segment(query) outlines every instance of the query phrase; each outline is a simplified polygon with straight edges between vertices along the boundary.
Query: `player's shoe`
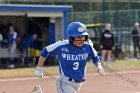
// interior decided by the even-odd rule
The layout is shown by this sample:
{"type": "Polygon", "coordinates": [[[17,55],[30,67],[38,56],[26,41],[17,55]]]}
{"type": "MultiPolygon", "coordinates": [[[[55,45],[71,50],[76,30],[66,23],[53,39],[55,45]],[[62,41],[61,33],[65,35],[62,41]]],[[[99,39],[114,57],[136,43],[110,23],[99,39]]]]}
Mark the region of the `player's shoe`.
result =
{"type": "Polygon", "coordinates": [[[31,93],[44,93],[39,85],[37,86],[35,86],[32,91],[31,93]]]}

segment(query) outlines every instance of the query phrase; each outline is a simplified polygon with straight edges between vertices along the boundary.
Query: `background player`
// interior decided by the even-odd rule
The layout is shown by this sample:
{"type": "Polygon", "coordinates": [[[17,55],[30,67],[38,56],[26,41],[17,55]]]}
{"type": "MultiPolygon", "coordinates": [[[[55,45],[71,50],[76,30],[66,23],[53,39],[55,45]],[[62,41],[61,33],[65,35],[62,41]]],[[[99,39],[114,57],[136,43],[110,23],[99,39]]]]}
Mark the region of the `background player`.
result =
{"type": "Polygon", "coordinates": [[[139,52],[140,55],[140,27],[138,22],[137,21],[134,25],[134,29],[132,31],[132,36],[134,49],[134,56],[137,57],[137,48],[139,52]]]}
{"type": "Polygon", "coordinates": [[[68,40],[59,41],[51,45],[47,46],[43,49],[38,62],[37,66],[35,70],[35,75],[39,77],[43,77],[42,67],[44,62],[48,55],[53,55],[51,56],[57,55],[59,59],[59,67],[60,75],[56,83],[58,93],[79,93],[80,87],[83,81],[84,83],[85,79],[85,68],[88,56],[89,57],[93,60],[93,63],[97,66],[97,71],[102,75],[104,75],[104,71],[101,65],[100,60],[95,49],[93,48],[93,44],[88,37],[87,29],[86,28],[84,24],[80,22],[72,22],[68,27],[67,31],[68,33],[68,40]]]}
{"type": "Polygon", "coordinates": [[[10,68],[15,68],[15,63],[14,58],[15,60],[14,55],[15,50],[16,52],[17,45],[16,41],[17,37],[17,33],[14,26],[11,24],[10,25],[8,31],[9,31],[8,34],[8,49],[9,59],[9,63],[7,67],[10,68]]]}
{"type": "Polygon", "coordinates": [[[105,29],[105,30],[102,34],[100,40],[101,55],[101,59],[103,64],[105,65],[103,66],[108,66],[108,64],[111,60],[112,50],[116,49],[115,48],[114,46],[115,42],[113,33],[111,31],[111,25],[110,24],[106,24],[105,29]],[[105,58],[107,55],[107,62],[105,62],[105,58]]]}

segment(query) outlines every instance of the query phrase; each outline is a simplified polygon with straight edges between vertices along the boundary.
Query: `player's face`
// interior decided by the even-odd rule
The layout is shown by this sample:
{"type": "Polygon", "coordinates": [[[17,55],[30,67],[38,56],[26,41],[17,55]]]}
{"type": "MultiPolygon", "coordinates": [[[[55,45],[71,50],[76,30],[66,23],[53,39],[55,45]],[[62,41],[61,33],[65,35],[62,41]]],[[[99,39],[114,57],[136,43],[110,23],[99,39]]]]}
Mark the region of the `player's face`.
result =
{"type": "Polygon", "coordinates": [[[105,28],[106,30],[110,31],[111,30],[111,26],[110,25],[106,25],[105,28]]]}
{"type": "Polygon", "coordinates": [[[85,39],[85,36],[80,36],[76,37],[73,38],[75,38],[74,45],[76,45],[78,47],[82,47],[84,43],[85,39]]]}

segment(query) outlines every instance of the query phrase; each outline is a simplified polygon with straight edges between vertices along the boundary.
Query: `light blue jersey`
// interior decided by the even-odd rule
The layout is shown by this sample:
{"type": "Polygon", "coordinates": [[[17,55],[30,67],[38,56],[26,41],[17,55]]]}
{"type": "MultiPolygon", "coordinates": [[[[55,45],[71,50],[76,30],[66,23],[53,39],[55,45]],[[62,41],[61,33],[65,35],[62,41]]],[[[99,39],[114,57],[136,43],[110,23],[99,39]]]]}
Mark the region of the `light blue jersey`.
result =
{"type": "Polygon", "coordinates": [[[72,44],[70,44],[68,40],[62,40],[64,41],[59,41],[51,45],[45,47],[42,51],[41,56],[44,57],[48,57],[46,56],[51,55],[53,56],[58,55],[59,61],[59,69],[60,73],[75,80],[80,80],[84,79],[85,73],[85,69],[86,63],[88,58],[91,58],[92,59],[94,63],[99,62],[100,62],[100,58],[98,57],[97,53],[93,47],[93,43],[90,40],[86,41],[82,47],[77,47],[72,44]]]}

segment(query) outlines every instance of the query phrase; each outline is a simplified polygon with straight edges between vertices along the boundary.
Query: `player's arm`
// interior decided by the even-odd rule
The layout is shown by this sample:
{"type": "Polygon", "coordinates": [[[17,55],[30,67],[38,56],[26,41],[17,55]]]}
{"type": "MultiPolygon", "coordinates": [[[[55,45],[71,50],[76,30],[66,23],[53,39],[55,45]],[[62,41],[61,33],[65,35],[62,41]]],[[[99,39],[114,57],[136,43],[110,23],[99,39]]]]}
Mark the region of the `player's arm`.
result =
{"type": "Polygon", "coordinates": [[[105,73],[103,68],[101,64],[101,62],[99,56],[96,56],[92,58],[94,64],[95,64],[97,72],[101,75],[103,76],[105,73]]]}
{"type": "Polygon", "coordinates": [[[38,62],[37,67],[42,67],[44,62],[45,62],[46,59],[49,53],[48,52],[46,48],[46,46],[42,51],[39,58],[38,62]]]}
{"type": "Polygon", "coordinates": [[[39,60],[37,66],[38,67],[42,67],[46,59],[45,57],[41,56],[40,55],[39,60]]]}
{"type": "Polygon", "coordinates": [[[89,56],[93,59],[92,60],[96,67],[97,71],[100,75],[104,75],[104,73],[105,75],[104,70],[101,64],[101,61],[98,55],[97,54],[96,50],[92,47],[94,46],[91,46],[91,50],[92,50],[89,56]]]}
{"type": "Polygon", "coordinates": [[[104,36],[104,33],[101,34],[100,43],[100,47],[102,50],[103,46],[104,36]]]}
{"type": "Polygon", "coordinates": [[[43,78],[43,74],[42,67],[45,61],[47,56],[48,56],[48,53],[45,47],[42,51],[40,56],[38,62],[37,66],[36,66],[34,74],[38,77],[41,78],[43,78]]]}
{"type": "Polygon", "coordinates": [[[112,48],[114,51],[115,47],[115,39],[113,33],[111,33],[112,35],[111,40],[112,38],[112,45],[113,47],[112,48]]]}
{"type": "Polygon", "coordinates": [[[53,56],[57,55],[58,51],[57,52],[58,48],[57,50],[58,46],[62,43],[61,42],[57,42],[55,43],[50,45],[45,47],[45,49],[44,47],[39,58],[38,63],[35,69],[35,73],[34,74],[38,77],[42,78],[43,76],[43,74],[42,67],[45,61],[48,56],[49,55],[53,56]]]}
{"type": "Polygon", "coordinates": [[[97,70],[97,72],[101,75],[103,76],[105,73],[103,68],[101,64],[101,62],[97,62],[95,63],[97,70]]]}

